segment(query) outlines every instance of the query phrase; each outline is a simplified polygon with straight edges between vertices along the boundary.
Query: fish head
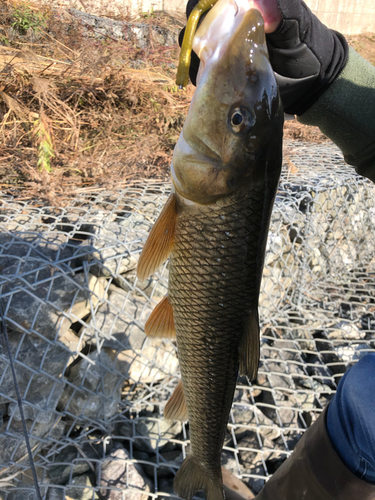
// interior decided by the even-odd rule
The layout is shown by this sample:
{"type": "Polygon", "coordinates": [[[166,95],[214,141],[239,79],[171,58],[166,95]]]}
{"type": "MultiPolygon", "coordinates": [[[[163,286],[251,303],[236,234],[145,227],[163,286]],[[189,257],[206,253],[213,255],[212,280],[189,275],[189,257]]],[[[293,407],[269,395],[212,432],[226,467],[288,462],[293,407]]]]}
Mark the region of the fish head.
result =
{"type": "MultiPolygon", "coordinates": [[[[218,42],[215,34],[204,32],[196,46],[196,50],[201,60],[201,65],[196,88],[184,126],[175,148],[171,168],[172,178],[175,190],[186,199],[202,204],[208,204],[252,183],[263,182],[266,176],[274,176],[277,182],[280,174],[283,116],[281,102],[275,78],[268,56],[262,15],[257,9],[251,8],[242,13],[239,20],[234,6],[232,26],[226,25],[226,35],[218,42]],[[214,40],[212,44],[208,43],[207,36],[214,40]]],[[[233,1],[226,4],[233,10],[233,1]]],[[[224,19],[229,19],[227,13],[224,19]]]]}

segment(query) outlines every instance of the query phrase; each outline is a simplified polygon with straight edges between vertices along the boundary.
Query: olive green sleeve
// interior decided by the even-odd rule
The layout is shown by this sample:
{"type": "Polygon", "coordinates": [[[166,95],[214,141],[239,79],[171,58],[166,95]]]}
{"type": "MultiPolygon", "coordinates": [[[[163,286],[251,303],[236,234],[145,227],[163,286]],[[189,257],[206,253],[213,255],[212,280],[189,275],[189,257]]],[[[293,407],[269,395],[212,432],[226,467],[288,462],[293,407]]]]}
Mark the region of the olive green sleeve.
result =
{"type": "Polygon", "coordinates": [[[367,177],[375,182],[375,67],[359,55],[354,49],[350,48],[348,62],[340,75],[320,97],[311,108],[297,119],[307,125],[315,125],[341,149],[344,155],[346,162],[354,166],[359,174],[367,177]]]}

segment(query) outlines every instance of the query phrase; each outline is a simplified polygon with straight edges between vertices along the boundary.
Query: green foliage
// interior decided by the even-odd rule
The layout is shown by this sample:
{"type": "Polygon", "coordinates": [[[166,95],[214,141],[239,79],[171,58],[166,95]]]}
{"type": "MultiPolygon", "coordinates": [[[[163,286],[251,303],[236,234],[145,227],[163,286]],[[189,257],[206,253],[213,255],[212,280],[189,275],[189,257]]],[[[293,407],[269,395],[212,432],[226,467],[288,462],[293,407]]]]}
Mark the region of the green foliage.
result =
{"type": "Polygon", "coordinates": [[[146,19],[150,19],[154,17],[155,17],[155,15],[154,11],[153,6],[151,6],[151,10],[149,12],[147,11],[142,12],[140,15],[142,18],[146,19]]]}
{"type": "Polygon", "coordinates": [[[10,45],[10,43],[7,37],[3,35],[0,35],[0,45],[4,45],[6,46],[10,45]]]}
{"type": "Polygon", "coordinates": [[[40,170],[45,170],[50,173],[52,170],[51,164],[51,160],[55,157],[54,150],[52,131],[50,124],[45,116],[42,113],[41,117],[34,122],[34,127],[33,134],[35,138],[38,148],[38,160],[37,164],[40,170]]]}
{"type": "Polygon", "coordinates": [[[12,27],[18,30],[23,35],[28,29],[32,29],[35,33],[46,27],[46,14],[42,12],[37,12],[32,9],[25,3],[14,8],[12,14],[13,21],[12,23],[12,27]]]}

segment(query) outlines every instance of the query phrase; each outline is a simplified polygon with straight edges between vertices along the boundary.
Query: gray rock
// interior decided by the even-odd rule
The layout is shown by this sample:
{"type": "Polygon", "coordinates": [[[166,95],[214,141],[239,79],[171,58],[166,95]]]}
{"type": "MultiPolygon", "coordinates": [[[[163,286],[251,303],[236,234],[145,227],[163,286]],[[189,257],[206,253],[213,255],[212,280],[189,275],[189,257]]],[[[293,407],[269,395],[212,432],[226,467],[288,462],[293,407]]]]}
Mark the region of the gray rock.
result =
{"type": "Polygon", "coordinates": [[[142,467],[148,476],[154,480],[155,470],[158,478],[169,477],[173,477],[176,472],[180,467],[183,461],[183,455],[180,450],[175,450],[170,452],[160,453],[157,458],[157,455],[150,456],[144,452],[136,451],[134,453],[134,457],[138,460],[142,460],[149,463],[141,463],[142,467]],[[157,466],[149,464],[158,464],[157,466]]]}
{"type": "MultiPolygon", "coordinates": [[[[50,381],[41,385],[41,376],[38,380],[31,384],[27,393],[27,398],[23,405],[23,410],[25,419],[33,420],[41,424],[49,424],[56,416],[55,408],[56,408],[64,389],[65,383],[50,381]]],[[[10,402],[8,409],[8,414],[13,417],[15,421],[21,421],[21,418],[18,403],[10,402]]]]}
{"type": "Polygon", "coordinates": [[[288,391],[276,390],[274,391],[263,391],[260,398],[264,406],[262,406],[262,411],[274,422],[278,425],[282,424],[284,426],[296,425],[298,421],[298,404],[294,396],[288,391]],[[272,408],[273,405],[276,408],[272,408]]]}
{"type": "Polygon", "coordinates": [[[100,494],[102,499],[111,500],[123,500],[123,490],[129,489],[133,491],[132,495],[132,499],[137,500],[147,500],[149,497],[148,492],[152,492],[152,484],[147,478],[140,465],[131,461],[129,453],[123,447],[111,452],[100,465],[100,470],[96,471],[100,482],[100,494]]]}
{"type": "Polygon", "coordinates": [[[108,292],[108,301],[97,309],[94,315],[87,323],[88,325],[81,328],[79,335],[85,341],[95,345],[99,341],[102,347],[105,347],[120,351],[128,349],[136,350],[140,350],[146,338],[144,331],[139,325],[146,320],[152,310],[145,297],[137,297],[131,296],[120,288],[110,285],[108,292]]]}
{"type": "MultiPolygon", "coordinates": [[[[61,391],[63,384],[59,379],[67,364],[71,354],[66,347],[57,343],[53,344],[49,343],[42,338],[34,334],[21,334],[10,330],[8,334],[11,352],[15,367],[18,385],[25,402],[25,411],[30,418],[36,418],[39,422],[49,423],[52,411],[56,408],[56,401],[61,391]],[[28,403],[36,404],[37,408],[30,407],[28,403]]],[[[16,399],[13,376],[10,367],[7,351],[0,345],[1,362],[0,367],[1,384],[0,391],[0,403],[8,403],[10,398],[16,399]]],[[[18,408],[13,418],[19,419],[18,408]]],[[[9,412],[11,413],[15,407],[13,403],[9,412]]]]}
{"type": "Polygon", "coordinates": [[[133,443],[136,448],[151,453],[156,453],[156,451],[163,452],[174,450],[177,444],[170,441],[176,438],[182,431],[182,426],[181,422],[172,422],[158,419],[156,415],[156,419],[143,419],[138,422],[136,426],[136,434],[143,437],[141,438],[136,438],[133,443]]]}
{"type": "Polygon", "coordinates": [[[60,411],[66,411],[81,419],[86,418],[107,420],[117,413],[121,397],[121,391],[123,378],[121,374],[114,370],[114,364],[111,350],[103,349],[101,352],[95,351],[87,355],[87,359],[82,359],[72,367],[68,379],[74,387],[67,385],[59,402],[59,407],[60,411]]]}
{"type": "Polygon", "coordinates": [[[171,342],[160,339],[152,339],[146,338],[141,350],[137,352],[130,350],[126,350],[119,353],[116,362],[119,366],[123,364],[128,367],[128,376],[131,381],[136,383],[140,382],[145,384],[159,381],[168,376],[175,375],[179,365],[176,348],[171,342]]]}
{"type": "Polygon", "coordinates": [[[108,447],[107,444],[104,448],[103,441],[93,441],[91,442],[79,443],[75,446],[70,445],[63,448],[61,452],[54,456],[54,463],[57,465],[53,465],[48,468],[48,474],[53,484],[58,485],[64,485],[69,480],[70,476],[74,477],[85,473],[95,468],[97,461],[103,458],[105,451],[110,451],[111,447],[111,442],[108,447]]]}
{"type": "Polygon", "coordinates": [[[332,329],[328,330],[327,333],[328,338],[334,340],[340,339],[344,340],[358,340],[366,338],[366,333],[360,330],[351,322],[343,320],[333,326],[332,329]]]}
{"type": "Polygon", "coordinates": [[[64,500],[66,499],[65,494],[65,488],[52,487],[50,486],[47,491],[46,500],[64,500]]]}
{"type": "Polygon", "coordinates": [[[0,267],[6,268],[19,263],[26,264],[31,264],[36,262],[53,265],[54,262],[61,268],[68,271],[82,266],[82,262],[86,260],[88,255],[91,251],[87,245],[81,245],[74,241],[70,240],[69,235],[55,231],[46,231],[46,225],[28,225],[22,227],[20,221],[13,220],[12,225],[8,225],[6,229],[13,232],[0,232],[0,267]],[[6,258],[8,258],[8,264],[4,265],[6,258]]]}
{"type": "Polygon", "coordinates": [[[97,276],[111,277],[123,274],[135,268],[137,264],[137,259],[133,254],[134,250],[132,242],[132,236],[128,227],[114,223],[96,228],[96,233],[87,241],[94,249],[89,258],[90,264],[90,272],[97,276]]]}
{"type": "MultiPolygon", "coordinates": [[[[11,423],[4,424],[0,431],[0,464],[4,467],[9,467],[11,461],[13,463],[27,456],[27,451],[22,424],[12,419],[11,423]]],[[[40,450],[51,445],[62,437],[64,431],[65,425],[59,418],[48,424],[41,424],[28,420],[26,421],[31,449],[34,451],[37,447],[40,452],[40,450]]]]}
{"type": "Polygon", "coordinates": [[[132,291],[134,296],[138,296],[159,299],[163,298],[168,292],[168,284],[165,274],[163,280],[157,279],[154,275],[142,282],[138,280],[136,274],[136,269],[123,275],[117,276],[114,280],[117,286],[121,288],[126,291],[132,291]]]}
{"type": "Polygon", "coordinates": [[[260,440],[256,432],[249,431],[246,436],[241,439],[237,444],[237,448],[239,451],[239,457],[245,469],[251,468],[254,464],[254,462],[259,460],[259,455],[262,448],[260,440]]]}
{"type": "Polygon", "coordinates": [[[158,479],[158,500],[171,500],[171,496],[175,496],[175,495],[173,487],[173,479],[161,478],[160,481],[158,479]],[[167,495],[163,495],[163,493],[165,494],[167,495]]]}
{"type": "Polygon", "coordinates": [[[103,281],[90,274],[86,277],[83,273],[73,277],[66,275],[60,275],[53,266],[45,265],[35,261],[32,265],[27,262],[21,271],[17,265],[7,269],[0,283],[4,283],[3,288],[3,294],[11,293],[8,302],[7,316],[12,329],[22,333],[26,330],[32,329],[48,339],[54,339],[58,336],[62,336],[66,334],[74,322],[87,316],[91,311],[91,303],[94,308],[100,300],[106,297],[103,281]],[[22,276],[23,270],[27,280],[25,281],[22,276]]]}
{"type": "Polygon", "coordinates": [[[73,500],[99,500],[99,496],[96,489],[95,484],[95,477],[93,473],[89,473],[74,477],[68,487],[65,493],[65,498],[73,500]]]}
{"type": "Polygon", "coordinates": [[[295,392],[294,395],[295,398],[300,407],[305,411],[310,411],[316,408],[315,400],[315,394],[312,392],[295,392]]]}
{"type": "Polygon", "coordinates": [[[366,344],[356,344],[346,344],[334,345],[333,349],[339,359],[340,359],[346,363],[351,363],[349,362],[357,361],[363,357],[370,352],[374,351],[366,344]]]}
{"type": "Polygon", "coordinates": [[[280,428],[257,407],[253,405],[250,410],[248,406],[243,407],[235,405],[232,411],[235,423],[236,424],[235,433],[238,442],[250,432],[251,436],[255,429],[264,437],[271,439],[275,439],[280,436],[280,428]]]}
{"type": "MultiPolygon", "coordinates": [[[[38,500],[38,498],[35,490],[32,486],[23,484],[24,483],[18,483],[17,485],[17,489],[10,492],[7,496],[7,500],[38,500]]],[[[40,488],[41,492],[43,495],[42,491],[45,489],[44,488],[40,488]]],[[[5,499],[5,495],[3,498],[5,499]]]]}
{"type": "Polygon", "coordinates": [[[236,455],[232,452],[227,450],[223,450],[222,452],[221,461],[221,465],[232,473],[236,474],[240,474],[240,469],[236,459],[236,455]]]}

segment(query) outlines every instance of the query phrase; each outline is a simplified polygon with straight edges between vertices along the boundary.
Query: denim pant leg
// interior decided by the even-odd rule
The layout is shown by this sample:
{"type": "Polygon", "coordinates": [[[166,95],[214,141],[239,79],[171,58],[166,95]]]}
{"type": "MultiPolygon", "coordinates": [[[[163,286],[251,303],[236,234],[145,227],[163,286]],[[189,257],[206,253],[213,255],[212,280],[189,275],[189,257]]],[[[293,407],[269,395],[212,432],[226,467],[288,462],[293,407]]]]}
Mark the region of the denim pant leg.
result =
{"type": "Polygon", "coordinates": [[[367,355],[347,371],[339,384],[337,392],[330,404],[327,415],[327,428],[332,445],[346,466],[357,476],[367,481],[375,483],[375,352],[367,355]]]}

